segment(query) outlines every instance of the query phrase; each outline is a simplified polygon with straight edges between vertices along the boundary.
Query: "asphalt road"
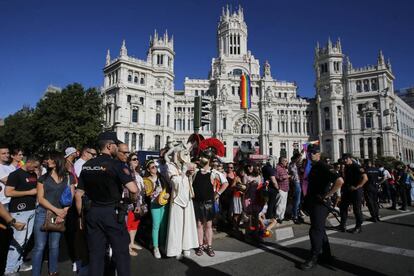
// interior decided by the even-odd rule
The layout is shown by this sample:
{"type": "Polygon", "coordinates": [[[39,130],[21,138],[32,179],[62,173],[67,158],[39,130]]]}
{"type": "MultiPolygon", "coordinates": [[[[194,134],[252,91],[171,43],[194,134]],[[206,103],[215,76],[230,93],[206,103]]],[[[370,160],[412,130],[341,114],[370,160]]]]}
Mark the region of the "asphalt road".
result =
{"type": "MultiPolygon", "coordinates": [[[[378,223],[364,222],[363,232],[359,234],[341,233],[330,231],[328,233],[331,244],[332,251],[336,258],[332,266],[324,266],[320,265],[308,272],[304,272],[298,269],[298,264],[308,257],[310,244],[307,235],[309,225],[297,225],[293,226],[295,237],[276,242],[273,238],[261,243],[252,243],[230,237],[224,237],[214,240],[214,247],[217,255],[213,258],[206,256],[198,257],[192,253],[191,257],[180,260],[174,258],[154,259],[150,251],[146,249],[139,251],[138,257],[132,257],[132,275],[166,275],[170,276],[183,275],[199,276],[204,275],[246,275],[250,276],[265,275],[414,275],[414,208],[410,208],[408,212],[393,211],[384,209],[380,211],[383,221],[378,223]]],[[[73,275],[70,262],[63,256],[60,265],[60,275],[73,275]]],[[[348,228],[352,227],[353,222],[352,217],[348,223],[348,228]]],[[[28,271],[20,275],[31,275],[28,271]]]]}

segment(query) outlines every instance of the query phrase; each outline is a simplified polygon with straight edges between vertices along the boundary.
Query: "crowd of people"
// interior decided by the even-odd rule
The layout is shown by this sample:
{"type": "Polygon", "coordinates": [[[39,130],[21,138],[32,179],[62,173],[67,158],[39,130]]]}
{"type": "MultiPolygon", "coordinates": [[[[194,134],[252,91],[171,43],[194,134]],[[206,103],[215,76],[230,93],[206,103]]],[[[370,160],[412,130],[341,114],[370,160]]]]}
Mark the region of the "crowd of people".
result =
{"type": "Polygon", "coordinates": [[[381,164],[374,164],[369,160],[363,163],[347,154],[333,164],[328,160],[319,160],[321,169],[313,159],[312,152],[296,152],[289,160],[282,156],[274,167],[269,160],[261,162],[246,159],[239,162],[223,162],[213,149],[203,151],[197,156],[190,156],[190,152],[183,144],[169,145],[160,151],[160,157],[140,164],[137,152],[131,152],[127,145],[118,140],[114,132],[105,132],[98,137],[98,148],[87,146],[80,150],[70,146],[63,152],[50,152],[42,159],[32,156],[25,156],[21,149],[10,150],[7,146],[0,146],[0,275],[17,275],[22,271],[32,270],[32,275],[41,275],[42,263],[47,258],[48,274],[57,276],[60,240],[63,235],[67,242],[67,253],[73,264],[73,270],[79,275],[102,275],[108,258],[112,260],[113,268],[120,275],[130,275],[130,257],[135,257],[144,246],[150,248],[155,258],[189,256],[192,249],[197,256],[205,254],[214,258],[213,237],[214,228],[220,228],[233,234],[258,239],[270,237],[275,228],[289,220],[297,224],[304,223],[304,216],[310,214],[312,226],[309,235],[317,235],[314,239],[323,241],[304,266],[305,270],[313,267],[326,239],[315,234],[316,225],[324,223],[327,213],[318,217],[320,210],[315,210],[315,195],[323,194],[331,208],[339,208],[341,221],[338,230],[345,231],[349,205],[353,206],[356,223],[353,233],[362,232],[362,205],[367,204],[373,222],[380,221],[379,207],[384,203],[391,203],[390,209],[406,211],[414,197],[414,164],[387,169],[381,164]],[[330,188],[320,192],[315,188],[315,181],[325,181],[330,188]],[[315,169],[325,173],[315,178],[315,169]],[[31,264],[27,260],[31,250],[31,264]]]}

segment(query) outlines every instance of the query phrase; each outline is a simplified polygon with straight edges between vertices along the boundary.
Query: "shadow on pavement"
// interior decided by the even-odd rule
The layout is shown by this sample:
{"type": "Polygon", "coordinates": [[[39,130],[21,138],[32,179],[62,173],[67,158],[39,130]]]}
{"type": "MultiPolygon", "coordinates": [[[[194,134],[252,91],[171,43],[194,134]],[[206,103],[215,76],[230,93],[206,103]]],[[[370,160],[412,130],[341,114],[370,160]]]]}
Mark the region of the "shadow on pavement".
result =
{"type": "MultiPolygon", "coordinates": [[[[335,258],[331,265],[320,264],[318,265],[333,271],[333,272],[337,273],[341,271],[356,275],[371,275],[384,276],[388,275],[380,272],[351,263],[335,258]]],[[[276,249],[283,251],[305,260],[309,257],[309,250],[301,248],[295,247],[287,247],[277,246],[276,249]]],[[[299,270],[299,262],[291,257],[287,256],[280,252],[275,252],[271,250],[267,249],[267,252],[276,255],[294,263],[299,270]]]]}
{"type": "Polygon", "coordinates": [[[198,276],[204,276],[202,275],[211,276],[229,276],[231,275],[210,267],[203,267],[199,265],[195,262],[190,259],[184,258],[183,259],[179,261],[188,267],[188,269],[185,273],[186,275],[191,276],[197,275],[198,276]]]}
{"type": "Polygon", "coordinates": [[[388,221],[382,221],[382,223],[385,223],[390,224],[403,226],[410,227],[414,227],[414,225],[410,224],[396,222],[388,221]]]}

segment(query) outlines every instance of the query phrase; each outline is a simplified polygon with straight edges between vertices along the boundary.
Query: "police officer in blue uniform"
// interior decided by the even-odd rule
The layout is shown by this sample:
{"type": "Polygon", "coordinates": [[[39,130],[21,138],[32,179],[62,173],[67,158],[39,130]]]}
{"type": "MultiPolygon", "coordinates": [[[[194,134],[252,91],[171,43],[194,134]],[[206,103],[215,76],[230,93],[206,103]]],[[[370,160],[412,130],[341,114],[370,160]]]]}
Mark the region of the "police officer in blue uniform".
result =
{"type": "Polygon", "coordinates": [[[363,219],[362,210],[363,188],[368,179],[367,175],[364,169],[360,165],[355,162],[350,154],[344,154],[342,158],[345,165],[344,178],[345,184],[342,190],[342,194],[341,201],[339,205],[340,209],[341,223],[338,227],[338,231],[345,232],[346,228],[346,224],[348,216],[348,208],[351,203],[352,205],[356,223],[355,228],[348,231],[351,233],[362,233],[362,227],[363,219]]]}
{"type": "Polygon", "coordinates": [[[300,265],[300,269],[307,270],[311,269],[316,266],[318,261],[328,263],[332,261],[332,257],[328,238],[326,233],[325,224],[329,212],[330,204],[329,199],[336,191],[340,189],[343,184],[343,180],[340,176],[333,172],[327,164],[320,159],[321,157],[319,146],[315,145],[310,145],[307,150],[311,155],[312,163],[312,167],[309,173],[308,178],[309,184],[303,207],[310,215],[311,226],[309,231],[309,235],[311,244],[311,255],[309,259],[300,265]]]}
{"type": "Polygon", "coordinates": [[[77,201],[85,194],[90,201],[90,206],[86,214],[86,221],[87,239],[89,250],[89,275],[100,276],[104,274],[105,258],[106,246],[109,244],[113,251],[112,259],[116,267],[117,275],[122,276],[130,276],[129,236],[125,224],[125,220],[126,211],[120,203],[123,189],[126,188],[133,194],[137,194],[137,187],[132,176],[129,171],[122,168],[121,163],[114,159],[117,155],[118,145],[122,142],[117,139],[115,132],[103,132],[98,137],[98,144],[101,155],[94,159],[89,160],[83,165],[79,180],[76,197],[77,201]]]}
{"type": "Polygon", "coordinates": [[[371,221],[376,222],[380,221],[379,214],[378,193],[379,185],[380,173],[379,169],[373,166],[372,162],[368,160],[366,163],[365,171],[368,177],[368,181],[364,186],[364,190],[365,200],[371,216],[371,221]]]}

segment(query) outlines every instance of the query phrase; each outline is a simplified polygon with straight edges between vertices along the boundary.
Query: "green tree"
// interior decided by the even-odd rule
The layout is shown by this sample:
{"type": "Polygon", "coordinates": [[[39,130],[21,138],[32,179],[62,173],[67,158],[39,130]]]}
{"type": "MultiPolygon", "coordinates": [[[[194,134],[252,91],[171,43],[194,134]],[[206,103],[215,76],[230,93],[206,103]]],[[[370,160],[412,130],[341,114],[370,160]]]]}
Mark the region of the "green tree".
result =
{"type": "Polygon", "coordinates": [[[34,117],[37,127],[35,131],[36,137],[42,140],[42,150],[54,149],[55,148],[62,150],[68,146],[74,146],[79,148],[86,144],[90,144],[95,143],[96,137],[102,129],[102,98],[99,92],[93,87],[85,91],[81,84],[76,83],[66,86],[60,93],[49,93],[38,103],[34,113],[34,117]]]}
{"type": "Polygon", "coordinates": [[[75,83],[67,86],[60,92],[49,92],[38,102],[35,109],[31,109],[26,107],[5,119],[5,125],[0,128],[0,142],[8,145],[12,148],[17,147],[22,148],[27,153],[41,153],[48,150],[54,149],[63,150],[68,146],[73,146],[79,148],[87,144],[93,145],[96,141],[97,135],[102,131],[103,119],[102,96],[96,88],[90,88],[85,91],[82,85],[75,83]]]}
{"type": "Polygon", "coordinates": [[[0,143],[3,144],[8,145],[11,149],[16,148],[20,148],[24,149],[27,153],[31,153],[35,151],[36,147],[35,140],[33,133],[34,127],[33,120],[33,116],[34,110],[27,106],[13,114],[4,119],[4,126],[0,127],[0,143]]]}

